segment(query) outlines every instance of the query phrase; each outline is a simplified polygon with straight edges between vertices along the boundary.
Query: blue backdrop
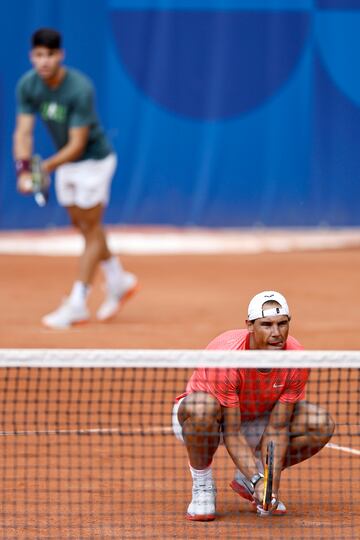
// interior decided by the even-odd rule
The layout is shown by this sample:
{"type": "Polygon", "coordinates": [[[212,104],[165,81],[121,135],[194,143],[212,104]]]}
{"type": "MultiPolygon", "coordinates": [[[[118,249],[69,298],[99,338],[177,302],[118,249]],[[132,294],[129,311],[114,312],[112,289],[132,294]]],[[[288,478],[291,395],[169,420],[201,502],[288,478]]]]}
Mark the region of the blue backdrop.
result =
{"type": "MultiPolygon", "coordinates": [[[[31,199],[18,196],[16,192],[11,150],[15,111],[14,90],[17,79],[28,67],[29,38],[33,30],[41,26],[57,27],[63,34],[67,63],[82,70],[92,77],[96,85],[98,110],[106,130],[119,156],[119,167],[112,187],[112,200],[105,217],[108,223],[226,226],[250,226],[260,224],[272,226],[360,225],[359,201],[360,197],[360,71],[358,65],[360,54],[360,0],[9,0],[1,4],[0,33],[1,48],[0,77],[0,228],[43,227],[67,223],[66,215],[53,198],[47,208],[39,209],[31,199]]],[[[37,150],[46,155],[53,150],[42,126],[37,125],[37,150]]]]}

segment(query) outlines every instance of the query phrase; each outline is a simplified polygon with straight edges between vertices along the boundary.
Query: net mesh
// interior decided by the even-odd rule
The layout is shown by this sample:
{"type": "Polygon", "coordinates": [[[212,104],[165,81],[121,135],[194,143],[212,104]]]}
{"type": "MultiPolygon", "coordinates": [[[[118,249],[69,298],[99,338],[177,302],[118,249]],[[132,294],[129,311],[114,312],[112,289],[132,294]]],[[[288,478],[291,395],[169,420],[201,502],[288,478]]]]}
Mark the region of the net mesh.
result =
{"type": "Polygon", "coordinates": [[[260,354],[205,351],[179,351],[1,350],[0,355],[0,437],[1,503],[0,538],[190,538],[280,538],[360,538],[359,470],[360,466],[360,352],[281,352],[260,354]],[[306,399],[325,408],[335,420],[336,428],[330,443],[317,455],[283,472],[281,483],[281,496],[289,512],[283,517],[260,518],[248,510],[250,506],[230,489],[229,484],[234,474],[234,466],[224,446],[220,446],[215,456],[213,470],[218,492],[216,521],[202,523],[185,521],[186,510],[191,498],[192,482],[185,448],[174,436],[171,425],[171,415],[175,397],[183,392],[195,366],[267,367],[306,366],[312,364],[306,399]]]}

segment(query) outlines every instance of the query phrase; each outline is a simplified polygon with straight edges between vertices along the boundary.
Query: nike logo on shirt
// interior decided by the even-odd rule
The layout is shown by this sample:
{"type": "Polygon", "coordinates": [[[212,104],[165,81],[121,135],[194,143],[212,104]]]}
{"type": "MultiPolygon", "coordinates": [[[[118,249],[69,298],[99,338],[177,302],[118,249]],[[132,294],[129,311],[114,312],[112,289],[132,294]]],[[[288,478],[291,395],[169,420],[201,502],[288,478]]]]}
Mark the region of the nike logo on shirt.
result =
{"type": "Polygon", "coordinates": [[[284,385],[285,384],[280,384],[274,383],[273,386],[274,388],[283,387],[284,385]]]}

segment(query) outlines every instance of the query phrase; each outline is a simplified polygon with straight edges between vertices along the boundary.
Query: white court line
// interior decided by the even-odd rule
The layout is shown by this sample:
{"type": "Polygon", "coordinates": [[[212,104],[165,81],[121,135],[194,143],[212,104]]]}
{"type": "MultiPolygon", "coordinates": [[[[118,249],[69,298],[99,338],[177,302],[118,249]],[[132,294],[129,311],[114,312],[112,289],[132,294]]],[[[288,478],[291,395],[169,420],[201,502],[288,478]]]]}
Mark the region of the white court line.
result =
{"type": "Polygon", "coordinates": [[[0,436],[16,436],[53,435],[69,435],[106,434],[134,435],[138,434],[153,435],[163,435],[172,433],[172,427],[158,427],[145,428],[136,428],[129,430],[124,430],[117,428],[94,428],[74,429],[42,430],[0,431],[0,436]]]}
{"type": "Polygon", "coordinates": [[[360,450],[355,449],[338,445],[333,443],[329,443],[325,446],[328,448],[341,451],[343,452],[350,453],[356,455],[360,455],[360,450]]]}
{"type": "MultiPolygon", "coordinates": [[[[268,229],[208,229],[202,228],[164,229],[155,231],[149,228],[141,232],[136,230],[132,231],[110,230],[107,235],[112,252],[119,254],[140,255],[200,254],[251,254],[267,252],[286,252],[310,250],[339,249],[360,246],[360,228],[268,229]]],[[[83,241],[80,236],[62,229],[49,232],[0,232],[0,254],[58,256],[79,256],[83,249],[83,241]]]]}
{"type": "MultiPolygon", "coordinates": [[[[154,426],[149,428],[136,428],[129,430],[122,430],[118,428],[98,428],[70,429],[48,430],[34,430],[12,431],[0,431],[0,436],[17,436],[21,435],[23,436],[46,435],[79,435],[102,434],[110,434],[133,435],[141,434],[148,435],[165,435],[173,433],[172,427],[158,427],[154,426]]],[[[326,446],[327,448],[356,455],[360,455],[360,450],[338,445],[334,443],[328,443],[326,446]]]]}

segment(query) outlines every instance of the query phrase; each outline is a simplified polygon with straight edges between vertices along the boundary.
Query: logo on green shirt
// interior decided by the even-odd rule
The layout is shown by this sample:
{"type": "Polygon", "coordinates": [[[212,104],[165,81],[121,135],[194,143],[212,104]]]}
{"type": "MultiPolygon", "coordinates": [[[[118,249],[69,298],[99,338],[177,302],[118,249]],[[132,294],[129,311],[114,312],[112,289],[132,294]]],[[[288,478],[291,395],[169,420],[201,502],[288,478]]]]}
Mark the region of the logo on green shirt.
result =
{"type": "Polygon", "coordinates": [[[44,121],[54,121],[60,123],[64,123],[66,119],[66,114],[67,110],[66,106],[60,104],[55,102],[44,102],[41,106],[40,113],[44,121]]]}

